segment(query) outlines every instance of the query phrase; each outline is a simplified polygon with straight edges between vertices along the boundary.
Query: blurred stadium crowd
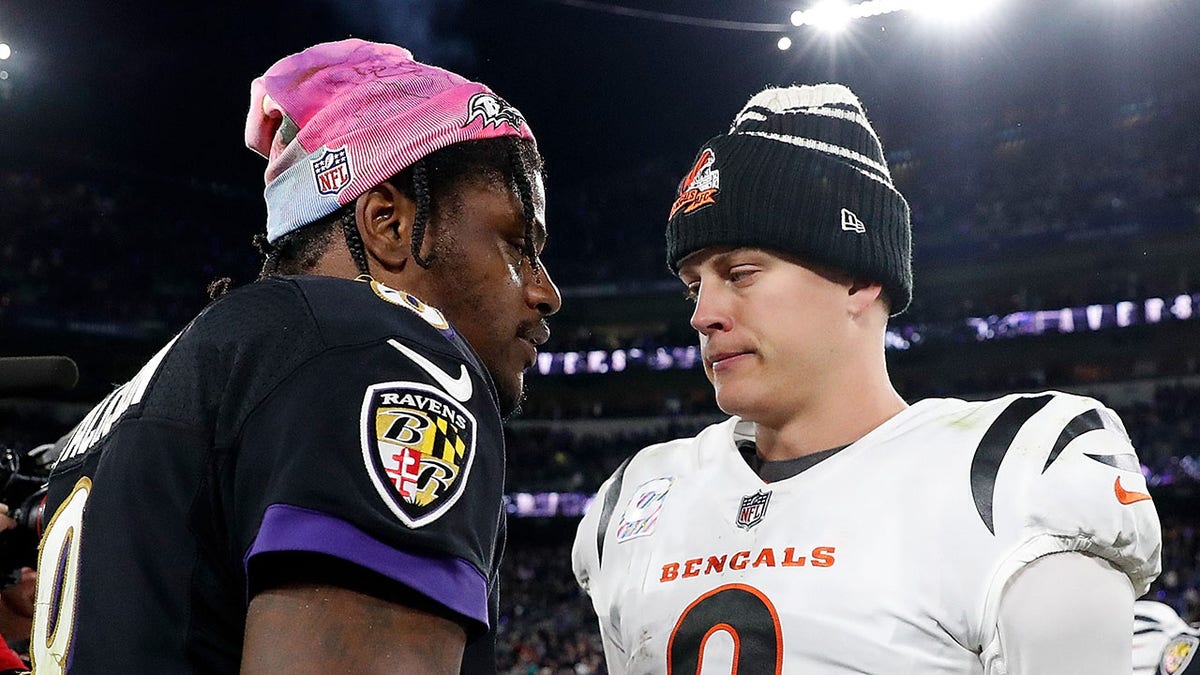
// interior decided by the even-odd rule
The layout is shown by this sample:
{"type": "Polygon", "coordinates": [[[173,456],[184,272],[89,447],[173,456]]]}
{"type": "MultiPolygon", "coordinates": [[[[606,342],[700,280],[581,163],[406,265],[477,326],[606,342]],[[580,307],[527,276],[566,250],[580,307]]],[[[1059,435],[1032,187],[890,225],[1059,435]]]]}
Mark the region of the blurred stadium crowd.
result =
{"type": "MultiPolygon", "coordinates": [[[[918,292],[905,321],[915,322],[1187,292],[1196,281],[1178,267],[1108,270],[1106,274],[1059,278],[1047,285],[1014,278],[985,289],[929,284],[931,272],[1007,257],[1035,258],[1055,249],[1141,247],[1151,238],[1192,231],[1200,205],[1200,152],[1191,114],[1200,102],[1200,83],[1135,101],[1083,110],[1086,104],[1048,101],[955,120],[956,126],[926,135],[911,129],[880,129],[890,142],[889,160],[897,185],[912,205],[918,292]]],[[[42,164],[0,168],[0,190],[6,197],[0,227],[7,234],[0,249],[0,310],[16,318],[32,314],[82,320],[159,322],[176,329],[205,303],[204,289],[214,276],[227,275],[244,284],[257,276],[258,259],[248,240],[258,227],[259,197],[253,190],[197,181],[173,181],[125,167],[54,157],[42,164]]],[[[553,243],[546,255],[559,285],[567,289],[669,280],[661,248],[662,224],[681,170],[680,162],[654,156],[605,181],[564,187],[549,196],[553,243]]],[[[567,326],[550,348],[586,347],[586,327],[567,326]]]]}

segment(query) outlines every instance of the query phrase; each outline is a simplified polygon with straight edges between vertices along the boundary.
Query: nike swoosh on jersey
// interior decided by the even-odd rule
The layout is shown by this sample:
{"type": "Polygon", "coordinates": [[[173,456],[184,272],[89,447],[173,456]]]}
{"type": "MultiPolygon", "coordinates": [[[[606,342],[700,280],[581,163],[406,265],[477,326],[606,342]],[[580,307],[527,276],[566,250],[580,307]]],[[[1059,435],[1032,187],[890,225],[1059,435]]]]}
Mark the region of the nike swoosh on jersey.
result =
{"type": "Polygon", "coordinates": [[[419,353],[394,339],[389,339],[388,344],[399,351],[428,373],[450,396],[461,402],[467,402],[471,397],[473,392],[472,383],[465,365],[460,364],[460,372],[457,378],[452,376],[419,353]]]}
{"type": "Polygon", "coordinates": [[[1114,490],[1117,500],[1124,505],[1129,505],[1134,503],[1151,499],[1150,495],[1146,493],[1133,491],[1127,491],[1121,484],[1119,475],[1114,484],[1114,490]]]}

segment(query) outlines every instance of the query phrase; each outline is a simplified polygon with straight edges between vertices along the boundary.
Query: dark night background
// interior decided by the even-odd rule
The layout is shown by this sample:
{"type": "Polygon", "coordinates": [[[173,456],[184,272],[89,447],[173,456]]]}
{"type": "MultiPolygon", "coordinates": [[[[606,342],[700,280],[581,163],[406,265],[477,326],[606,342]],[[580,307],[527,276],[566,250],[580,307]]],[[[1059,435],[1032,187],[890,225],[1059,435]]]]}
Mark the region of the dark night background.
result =
{"type": "MultiPolygon", "coordinates": [[[[986,308],[1019,290],[1032,302],[1080,301],[1079,294],[1001,287],[1013,261],[1032,261],[1030,240],[1005,238],[1004,212],[977,236],[946,247],[985,210],[1001,204],[1041,217],[1038,179],[1062,177],[1091,222],[1119,228],[1128,219],[1186,223],[1192,189],[1152,207],[1172,211],[1166,220],[1130,204],[1127,173],[1154,173],[1136,164],[1142,157],[1171,162],[1174,181],[1194,182],[1197,87],[1200,3],[1177,0],[1004,0],[982,21],[953,26],[904,12],[856,22],[849,33],[835,37],[787,24],[793,3],[660,0],[622,5],[580,0],[437,0],[205,4],[0,0],[0,39],[14,48],[0,83],[0,170],[40,180],[66,199],[73,188],[95,198],[90,228],[15,222],[46,217],[45,206],[17,209],[8,198],[6,272],[0,282],[0,354],[40,353],[74,343],[57,327],[68,318],[158,325],[139,345],[105,351],[130,355],[129,361],[84,367],[84,380],[123,381],[135,365],[203,306],[207,281],[227,274],[238,284],[253,280],[259,263],[248,239],[263,228],[262,159],[242,146],[249,82],[278,58],[319,42],[352,36],[405,44],[417,57],[487,83],[526,114],[547,160],[549,246],[545,257],[568,302],[556,322],[555,336],[597,332],[585,325],[599,310],[578,298],[638,291],[677,291],[663,261],[662,227],[677,184],[702,141],[721,132],[748,97],[766,85],[842,81],[859,93],[883,141],[899,186],[914,207],[915,317],[930,306],[986,308]],[[980,298],[950,297],[963,287],[958,259],[985,262],[972,281],[980,298]],[[1152,132],[1116,133],[1144,108],[1160,114],[1152,132]],[[735,22],[747,30],[729,30],[678,23],[676,15],[735,22]],[[1110,192],[1125,197],[1125,215],[1107,207],[1110,192]],[[653,13],[657,19],[617,14],[622,6],[653,13]],[[782,34],[796,42],[788,52],[775,47],[782,34]],[[1020,146],[1015,161],[1002,148],[1012,140],[1020,146]]],[[[1135,243],[1098,241],[1085,250],[1059,238],[1060,261],[1076,261],[1059,278],[1079,279],[1091,266],[1140,274],[1179,265],[1190,253],[1175,241],[1156,246],[1140,235],[1135,243]]],[[[629,301],[611,314],[671,316],[676,344],[690,342],[681,303],[629,301]]],[[[1077,208],[1060,200],[1055,218],[1069,221],[1077,208]]],[[[575,348],[556,339],[548,348],[575,348]]]]}
{"type": "MultiPolygon", "coordinates": [[[[611,14],[547,0],[299,1],[286,4],[0,1],[0,38],[14,47],[13,57],[4,64],[14,94],[0,106],[0,163],[80,161],[186,181],[211,181],[257,194],[264,162],[241,145],[249,81],[282,56],[317,42],[353,36],[405,44],[420,58],[485,82],[526,112],[548,161],[550,217],[554,246],[568,245],[572,225],[555,210],[554,191],[589,183],[628,179],[629,168],[657,158],[682,175],[700,142],[721,131],[744,101],[764,85],[838,80],[849,84],[863,99],[888,149],[903,147],[914,137],[951,137],[955,120],[1037,100],[1049,105],[1067,104],[1083,119],[1103,100],[1128,98],[1193,77],[1200,67],[1194,36],[1200,28],[1200,5],[1180,0],[1008,0],[985,23],[946,30],[903,13],[860,22],[854,34],[833,40],[810,29],[785,28],[777,32],[721,30],[611,14]],[[774,42],[785,33],[796,40],[791,51],[778,51],[774,42]]],[[[699,17],[784,25],[796,3],[774,2],[659,1],[627,6],[699,17]]],[[[211,215],[262,223],[263,208],[249,199],[241,213],[211,215]]],[[[658,246],[658,213],[649,213],[646,246],[658,246]]]]}

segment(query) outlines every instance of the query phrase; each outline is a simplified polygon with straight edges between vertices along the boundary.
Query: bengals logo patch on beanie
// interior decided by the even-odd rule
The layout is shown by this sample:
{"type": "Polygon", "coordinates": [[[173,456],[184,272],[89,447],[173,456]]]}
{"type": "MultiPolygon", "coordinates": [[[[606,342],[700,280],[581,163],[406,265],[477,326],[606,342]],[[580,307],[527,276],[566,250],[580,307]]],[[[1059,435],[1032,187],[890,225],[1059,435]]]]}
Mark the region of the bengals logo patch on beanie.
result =
{"type": "Polygon", "coordinates": [[[706,206],[714,204],[719,190],[719,171],[714,167],[716,158],[711,148],[705,148],[698,158],[694,166],[681,183],[678,196],[671,209],[668,217],[674,217],[681,209],[684,214],[689,214],[706,206]]]}

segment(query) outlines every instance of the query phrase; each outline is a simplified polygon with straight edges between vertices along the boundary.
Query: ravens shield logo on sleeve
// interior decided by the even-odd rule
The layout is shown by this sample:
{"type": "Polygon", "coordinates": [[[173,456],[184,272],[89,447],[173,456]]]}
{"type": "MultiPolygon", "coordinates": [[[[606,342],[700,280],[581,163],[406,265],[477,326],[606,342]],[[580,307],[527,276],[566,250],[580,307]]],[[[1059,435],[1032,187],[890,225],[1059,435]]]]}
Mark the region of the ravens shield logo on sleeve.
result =
{"type": "Polygon", "coordinates": [[[364,396],[361,419],[361,436],[364,461],[378,492],[393,513],[409,527],[418,528],[438,519],[459,499],[466,483],[474,457],[477,431],[476,420],[466,408],[435,387],[417,382],[390,382],[371,385],[364,396]]]}

